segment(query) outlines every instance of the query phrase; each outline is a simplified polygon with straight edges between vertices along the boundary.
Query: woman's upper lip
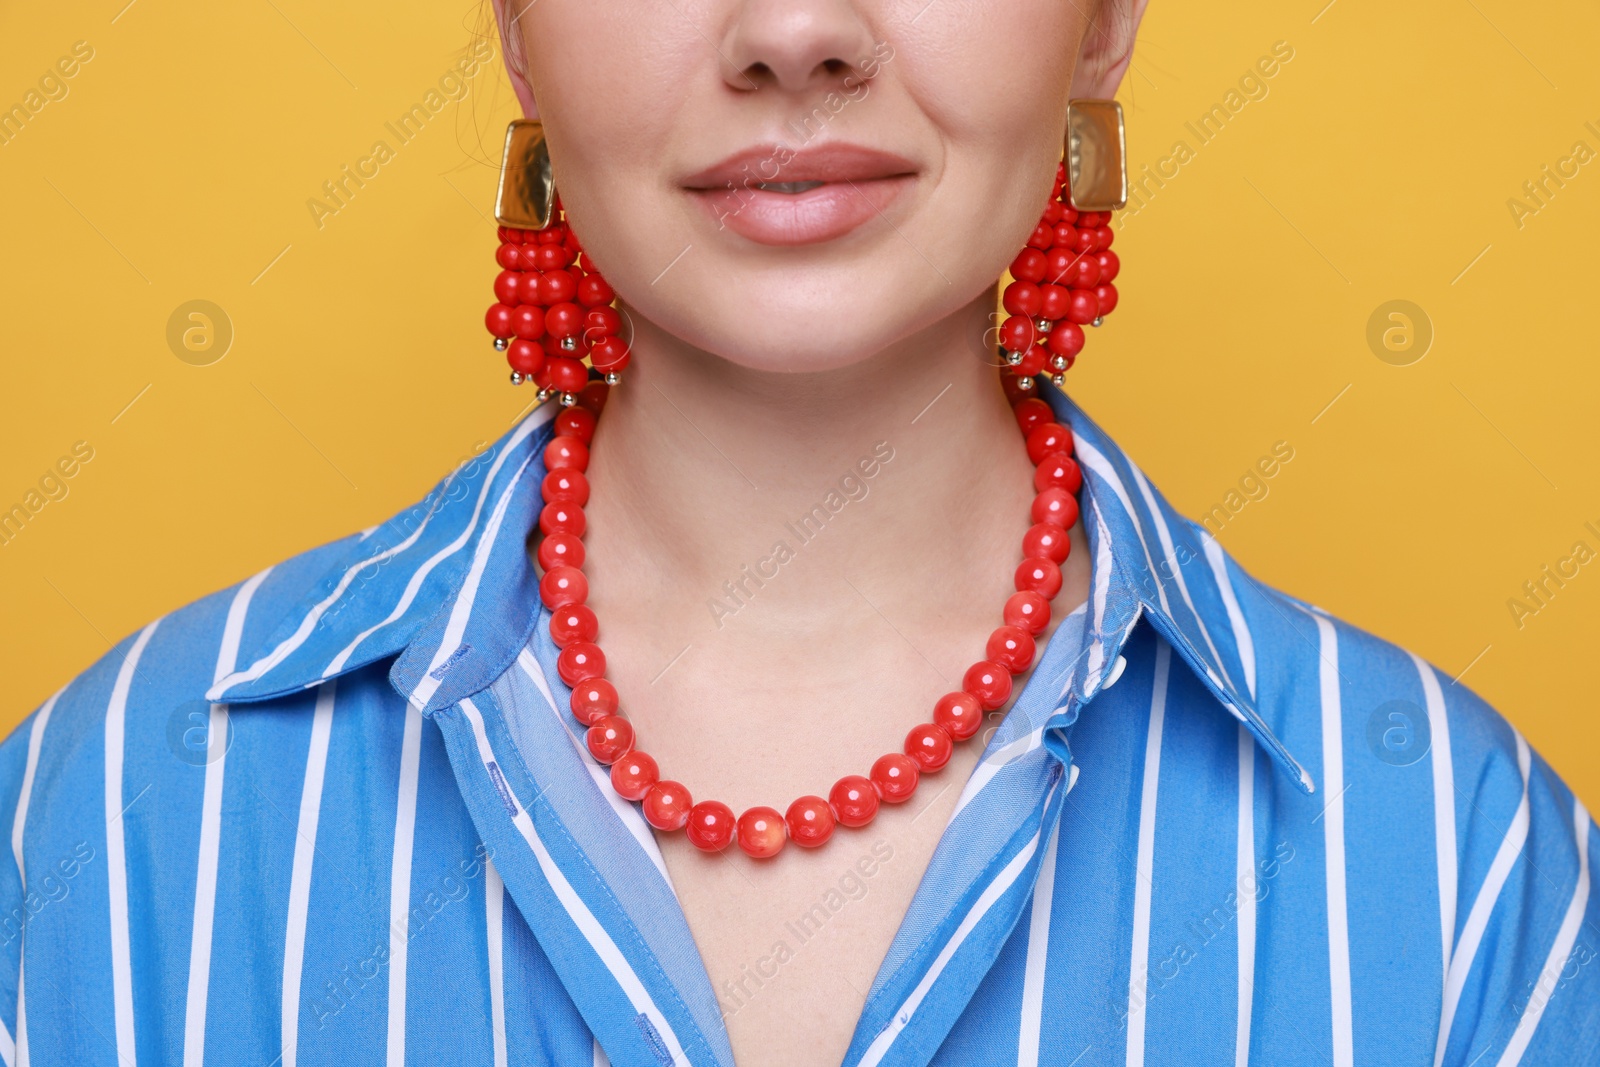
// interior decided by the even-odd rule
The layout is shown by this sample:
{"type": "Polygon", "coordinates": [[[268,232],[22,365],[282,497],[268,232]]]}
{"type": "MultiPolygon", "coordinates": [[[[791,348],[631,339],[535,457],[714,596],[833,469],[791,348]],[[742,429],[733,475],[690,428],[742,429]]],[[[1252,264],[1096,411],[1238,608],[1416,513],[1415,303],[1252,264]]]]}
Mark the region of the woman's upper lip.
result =
{"type": "Polygon", "coordinates": [[[738,151],[715,164],[682,180],[684,188],[699,190],[716,190],[762,182],[832,182],[865,181],[907,175],[917,172],[916,164],[896,154],[846,142],[832,142],[796,149],[779,144],[758,144],[738,151]]]}

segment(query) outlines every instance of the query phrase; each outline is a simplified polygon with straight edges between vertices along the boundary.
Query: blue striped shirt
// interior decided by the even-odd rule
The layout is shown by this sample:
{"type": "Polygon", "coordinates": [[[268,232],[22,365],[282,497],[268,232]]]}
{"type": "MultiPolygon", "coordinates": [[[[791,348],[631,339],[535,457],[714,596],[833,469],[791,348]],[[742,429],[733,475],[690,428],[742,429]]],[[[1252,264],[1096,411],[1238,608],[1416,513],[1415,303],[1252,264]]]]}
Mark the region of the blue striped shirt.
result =
{"type": "MultiPolygon", "coordinates": [[[[544,404],[417,504],[379,526],[308,552],[143,627],[38,709],[0,748],[0,824],[11,827],[10,859],[0,860],[0,1049],[6,1064],[235,1064],[732,1065],[723,1018],[742,990],[712,989],[648,827],[585,751],[559,675],[524,538],[536,523],[553,407],[544,404]]],[[[982,756],[864,1002],[845,1065],[1356,1064],[1510,1065],[1600,1063],[1600,929],[1590,875],[1596,840],[1586,809],[1502,717],[1424,661],[1254,580],[1198,525],[1177,514],[1133,463],[1061,392],[1043,392],[1077,437],[1093,583],[1087,604],[1058,629],[982,756]]],[[[790,924],[797,941],[826,914],[790,924]]]]}

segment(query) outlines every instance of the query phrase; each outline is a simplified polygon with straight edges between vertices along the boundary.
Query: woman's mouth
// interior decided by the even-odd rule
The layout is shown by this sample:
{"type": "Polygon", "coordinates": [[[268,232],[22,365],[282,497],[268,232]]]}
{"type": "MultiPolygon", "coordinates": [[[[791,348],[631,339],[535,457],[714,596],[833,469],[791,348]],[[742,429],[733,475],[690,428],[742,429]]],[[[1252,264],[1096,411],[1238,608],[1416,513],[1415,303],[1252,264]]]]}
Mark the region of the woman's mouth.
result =
{"type": "Polygon", "coordinates": [[[726,229],[757,243],[776,246],[793,246],[823,242],[846,235],[885,212],[893,202],[916,178],[917,166],[899,156],[851,144],[835,143],[795,151],[780,145],[760,145],[741,151],[683,181],[684,190],[700,203],[720,229],[726,229]]]}

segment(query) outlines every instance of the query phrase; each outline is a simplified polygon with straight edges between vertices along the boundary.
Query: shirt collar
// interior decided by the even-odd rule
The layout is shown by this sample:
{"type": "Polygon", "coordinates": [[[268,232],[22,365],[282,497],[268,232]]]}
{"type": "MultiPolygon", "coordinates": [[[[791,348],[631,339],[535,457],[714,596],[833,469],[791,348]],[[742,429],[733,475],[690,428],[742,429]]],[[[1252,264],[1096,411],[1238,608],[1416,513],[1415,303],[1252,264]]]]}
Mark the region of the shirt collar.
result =
{"type": "MultiPolygon", "coordinates": [[[[541,510],[542,454],[559,407],[551,400],[536,408],[484,452],[456,469],[424,498],[379,526],[349,539],[337,562],[255,650],[239,659],[247,666],[221,680],[206,694],[212,702],[243,703],[293,693],[394,655],[389,679],[399,693],[426,715],[483,691],[518,659],[539,616],[538,581],[525,544],[541,510]]],[[[1041,378],[1040,394],[1073,433],[1085,483],[1083,519],[1094,560],[1087,670],[1067,684],[1062,700],[1087,699],[1107,681],[1122,643],[1140,614],[1145,614],[1211,692],[1308,794],[1315,790],[1310,776],[1275,735],[1256,708],[1254,644],[1235,595],[1236,581],[1255,587],[1204,528],[1179,515],[1119,447],[1064,393],[1041,378]]]]}

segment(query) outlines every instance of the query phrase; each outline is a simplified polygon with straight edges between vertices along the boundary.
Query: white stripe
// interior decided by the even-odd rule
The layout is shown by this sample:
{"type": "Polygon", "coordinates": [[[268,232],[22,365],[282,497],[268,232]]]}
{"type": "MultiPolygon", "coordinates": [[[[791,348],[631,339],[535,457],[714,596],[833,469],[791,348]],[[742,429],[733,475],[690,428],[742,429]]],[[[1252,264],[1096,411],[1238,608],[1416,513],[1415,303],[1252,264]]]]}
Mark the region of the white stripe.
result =
{"type": "MultiPolygon", "coordinates": [[[[502,776],[511,804],[517,808],[513,823],[533,851],[542,873],[557,899],[596,955],[612,975],[636,1012],[645,1015],[665,1044],[674,1065],[689,1063],[676,1034],[611,936],[588,908],[548,852],[537,832],[528,813],[502,776]]],[[[496,759],[487,737],[481,713],[470,698],[459,703],[473,731],[480,759],[486,767],[496,759]]]]}
{"type": "Polygon", "coordinates": [[[1181,565],[1177,559],[1169,527],[1142,471],[1130,461],[1130,470],[1155,522],[1158,537],[1167,563],[1184,602],[1192,615],[1211,654],[1212,658],[1231,690],[1233,685],[1225,664],[1209,633],[1203,617],[1197,610],[1188,590],[1181,565]]]}
{"type": "Polygon", "coordinates": [[[23,885],[26,894],[26,874],[23,847],[23,836],[32,794],[43,737],[53,710],[65,689],[57,691],[41,708],[31,724],[24,772],[12,829],[12,849],[19,873],[19,880],[23,885]]]}
{"type": "Polygon", "coordinates": [[[561,713],[541,666],[532,652],[525,648],[518,655],[518,664],[543,696],[548,706],[566,734],[600,792],[654,865],[671,890],[676,893],[655,836],[636,804],[621,797],[612,786],[609,767],[598,762],[588,748],[587,743],[568,726],[569,716],[561,713]]]}
{"type": "Polygon", "coordinates": [[[1018,1067],[1037,1067],[1040,1061],[1043,1002],[1053,903],[1053,889],[1061,824],[1059,818],[1042,855],[1040,872],[1035,885],[1030,916],[1019,1031],[1018,1067]]]}
{"type": "Polygon", "coordinates": [[[424,708],[441,684],[442,678],[434,676],[434,671],[460,647],[482,577],[496,544],[498,533],[506,511],[524,473],[534,457],[530,454],[511,477],[499,499],[476,547],[469,571],[455,599],[442,639],[428,667],[410,696],[410,702],[418,709],[424,708]]]}
{"type": "Polygon", "coordinates": [[[1150,931],[1153,888],[1152,877],[1156,811],[1159,782],[1161,747],[1172,649],[1165,640],[1159,640],[1157,646],[1141,791],[1128,996],[1126,1062],[1129,1067],[1143,1067],[1145,1051],[1145,1009],[1147,998],[1150,931]]]}
{"type": "MultiPolygon", "coordinates": [[[[1108,484],[1123,506],[1134,528],[1150,572],[1155,575],[1156,567],[1137,512],[1120,478],[1106,457],[1082,439],[1077,439],[1076,450],[1080,458],[1086,461],[1085,465],[1099,476],[1108,484]]],[[[1156,579],[1154,583],[1163,612],[1170,618],[1172,614],[1166,595],[1164,583],[1156,579]]]]}
{"type": "Polygon", "coordinates": [[[1202,526],[1198,530],[1206,558],[1211,569],[1232,629],[1250,696],[1254,698],[1256,694],[1256,666],[1253,639],[1234,592],[1231,579],[1227,572],[1225,555],[1220,545],[1202,526]]]}
{"type": "Polygon", "coordinates": [[[1453,766],[1449,728],[1443,696],[1436,672],[1421,658],[1412,653],[1412,658],[1420,676],[1424,692],[1429,724],[1438,890],[1443,957],[1442,974],[1448,975],[1451,967],[1459,890],[1453,766]]]}
{"type": "Polygon", "coordinates": [[[1574,893],[1535,987],[1536,993],[1542,989],[1550,989],[1549,995],[1531,997],[1509,1042],[1496,1067],[1516,1067],[1529,1044],[1569,957],[1586,909],[1590,890],[1590,876],[1588,857],[1589,816],[1582,803],[1574,796],[1574,827],[1579,863],[1579,871],[1574,893]]]}
{"type": "Polygon", "coordinates": [[[1445,983],[1442,1017],[1436,1045],[1435,1066],[1441,1064],[1447,1047],[1454,1018],[1477,951],[1503,887],[1527,840],[1530,821],[1529,780],[1531,765],[1531,753],[1525,739],[1513,729],[1517,750],[1518,768],[1522,784],[1521,797],[1510,826],[1502,840],[1484,882],[1477,895],[1463,928],[1460,940],[1451,955],[1445,983]]]}
{"type": "MultiPolygon", "coordinates": [[[[55,692],[41,708],[31,724],[24,772],[12,829],[12,847],[24,896],[27,892],[23,842],[27,815],[31,800],[43,737],[53,710],[65,689],[55,692]]],[[[22,945],[19,951],[16,1033],[15,1041],[0,1022],[0,1049],[7,1067],[26,1064],[28,1060],[23,964],[26,942],[26,926],[22,931],[22,945]]]]}
{"type": "MultiPolygon", "coordinates": [[[[1253,984],[1255,963],[1258,877],[1256,871],[1253,812],[1254,794],[1255,740],[1245,725],[1238,725],[1238,777],[1239,783],[1236,868],[1238,910],[1237,915],[1237,998],[1235,1059],[1236,1067],[1248,1067],[1253,1007],[1253,984]]],[[[1249,673],[1253,689],[1253,669],[1249,673]]]]}
{"type": "MultiPolygon", "coordinates": [[[[334,590],[304,617],[294,633],[245,671],[231,675],[206,693],[209,700],[221,700],[226,690],[257,679],[282,662],[309,639],[323,615],[346,591],[360,572],[369,566],[380,565],[412,546],[427,528],[432,518],[442,510],[442,506],[430,510],[416,530],[404,540],[392,547],[360,561],[346,570],[334,590]]],[[[554,417],[555,406],[541,405],[524,422],[507,442],[491,467],[480,493],[479,506],[500,467],[513,449],[539,426],[554,417]]],[[[470,534],[477,524],[478,512],[476,508],[466,532],[470,534]]],[[[457,468],[446,481],[445,488],[449,486],[461,468],[457,468]]]]}
{"type": "MultiPolygon", "coordinates": [[[[1037,832],[994,879],[975,902],[915,988],[892,1018],[887,1028],[880,1032],[864,1054],[856,1067],[876,1067],[887,1054],[897,1037],[910,1023],[917,1009],[967,937],[1004,893],[1012,886],[1037,850],[1041,834],[1037,832]]],[[[1057,783],[1044,800],[1047,809],[1057,783]]]]}
{"type": "MultiPolygon", "coordinates": [[[[219,849],[221,812],[229,712],[225,705],[214,704],[210,706],[198,858],[185,1017],[184,1067],[199,1067],[203,1060],[219,849]]],[[[270,566],[244,583],[236,593],[228,611],[214,671],[214,681],[220,681],[235,669],[249,602],[270,571],[270,566]]]]}
{"type": "Polygon", "coordinates": [[[104,799],[109,893],[110,942],[113,986],[116,1048],[119,1059],[128,1064],[137,1064],[132,987],[125,835],[122,817],[124,811],[123,788],[126,707],[137,664],[161,619],[145,627],[138,635],[120,667],[106,714],[104,799]]]}
{"type": "MultiPolygon", "coordinates": [[[[1102,638],[1113,562],[1110,542],[1111,536],[1100,509],[1096,507],[1097,548],[1094,569],[1093,609],[1092,620],[1094,641],[1089,650],[1087,675],[1089,680],[1098,680],[1105,658],[1105,650],[1102,638]]],[[[1085,691],[1085,699],[1090,695],[1088,682],[1085,691]]]]}
{"type": "Polygon", "coordinates": [[[492,862],[485,858],[486,924],[494,1067],[507,1067],[507,1044],[505,1018],[503,954],[504,912],[504,884],[492,862]]]}
{"type": "Polygon", "coordinates": [[[391,937],[387,1024],[387,1059],[390,1067],[403,1067],[405,1060],[407,970],[409,938],[408,933],[415,824],[423,720],[418,708],[407,706],[400,763],[396,821],[391,871],[390,927],[391,937]]]}
{"type": "Polygon", "coordinates": [[[299,811],[287,915],[281,1003],[281,1047],[283,1067],[296,1067],[298,1021],[312,869],[337,682],[329,681],[319,688],[312,725],[299,811]]]}
{"type": "Polygon", "coordinates": [[[1346,882],[1343,793],[1342,716],[1339,687],[1337,635],[1329,619],[1314,614],[1321,642],[1319,672],[1321,708],[1323,778],[1330,800],[1324,813],[1327,917],[1330,978],[1330,1003],[1334,1067],[1353,1067],[1353,1035],[1346,882]]]}

